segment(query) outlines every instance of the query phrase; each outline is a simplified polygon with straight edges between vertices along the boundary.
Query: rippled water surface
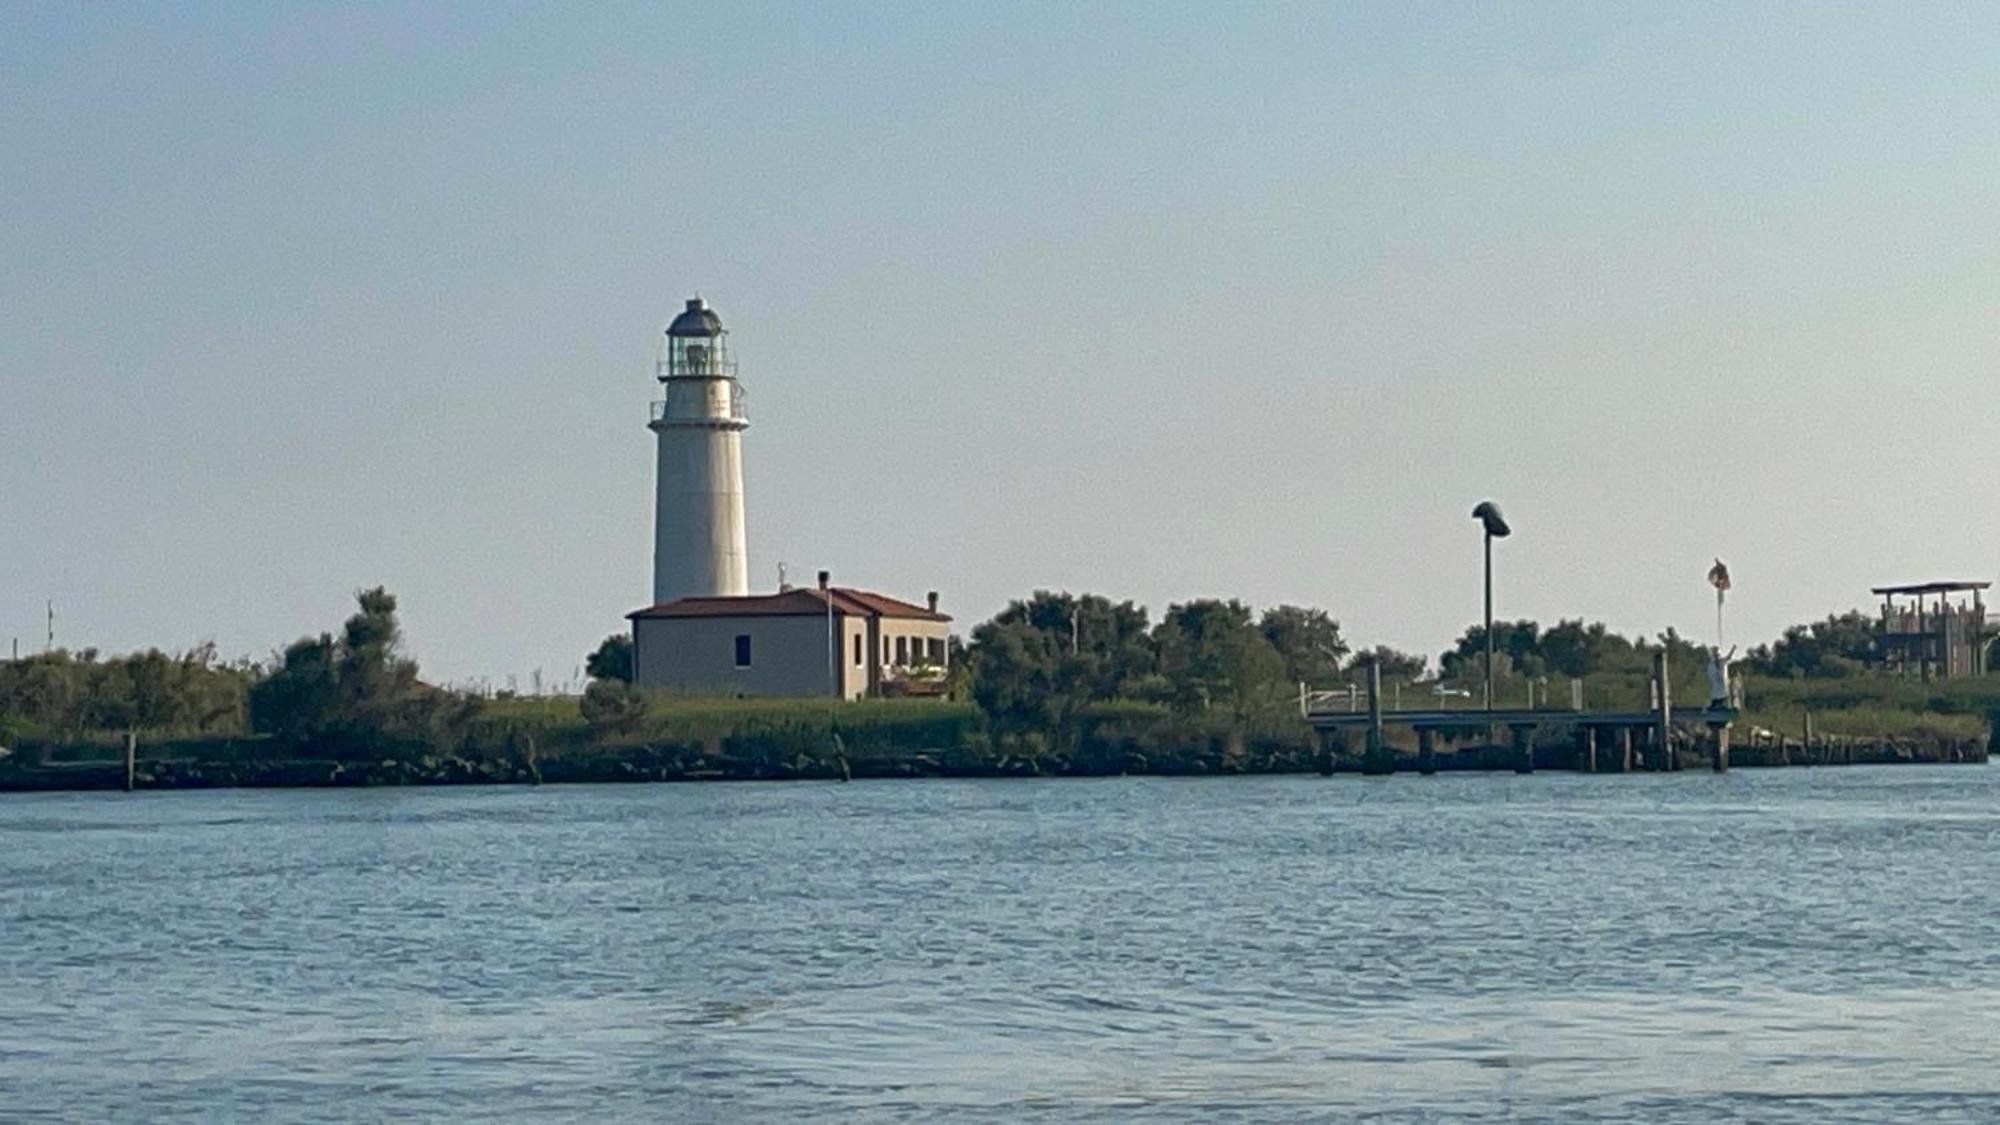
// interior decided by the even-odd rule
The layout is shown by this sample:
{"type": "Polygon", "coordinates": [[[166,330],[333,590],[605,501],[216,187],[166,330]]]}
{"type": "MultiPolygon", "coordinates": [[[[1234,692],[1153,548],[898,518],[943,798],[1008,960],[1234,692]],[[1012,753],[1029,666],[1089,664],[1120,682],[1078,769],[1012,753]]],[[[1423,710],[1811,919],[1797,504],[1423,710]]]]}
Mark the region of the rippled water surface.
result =
{"type": "Polygon", "coordinates": [[[1999,770],[1965,765],[1632,776],[1150,779],[21,795],[0,797],[0,1118],[69,1120],[483,1118],[582,1120],[947,1119],[1881,1121],[2000,1121],[1999,770]]]}

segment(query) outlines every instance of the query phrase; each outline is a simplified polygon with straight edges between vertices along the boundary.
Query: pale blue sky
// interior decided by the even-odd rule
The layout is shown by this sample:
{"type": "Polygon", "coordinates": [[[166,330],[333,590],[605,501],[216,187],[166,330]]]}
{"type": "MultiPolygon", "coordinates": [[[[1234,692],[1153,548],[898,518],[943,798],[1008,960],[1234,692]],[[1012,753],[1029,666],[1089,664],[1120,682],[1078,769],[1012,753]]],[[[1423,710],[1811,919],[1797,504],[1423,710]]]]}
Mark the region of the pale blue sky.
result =
{"type": "Polygon", "coordinates": [[[649,591],[653,449],[645,422],[655,331],[698,288],[731,326],[754,423],[745,440],[753,586],[774,585],[777,563],[913,598],[935,587],[965,628],[1034,587],[1090,589],[1152,605],[1203,594],[1326,606],[1356,639],[1436,652],[1480,613],[1476,501],[1497,498],[1518,527],[1499,558],[1502,615],[1604,619],[1620,630],[1712,632],[1705,569],[1720,554],[1736,572],[1731,639],[1763,640],[1786,623],[1867,602],[1871,582],[1997,575],[1990,485],[2000,444],[2000,8],[1992,5],[1336,5],[992,4],[165,7],[11,4],[0,10],[0,634],[39,648],[43,599],[57,601],[59,642],[112,649],[215,641],[251,656],[340,621],[356,588],[384,582],[402,598],[411,647],[434,679],[567,674],[649,591]]]}

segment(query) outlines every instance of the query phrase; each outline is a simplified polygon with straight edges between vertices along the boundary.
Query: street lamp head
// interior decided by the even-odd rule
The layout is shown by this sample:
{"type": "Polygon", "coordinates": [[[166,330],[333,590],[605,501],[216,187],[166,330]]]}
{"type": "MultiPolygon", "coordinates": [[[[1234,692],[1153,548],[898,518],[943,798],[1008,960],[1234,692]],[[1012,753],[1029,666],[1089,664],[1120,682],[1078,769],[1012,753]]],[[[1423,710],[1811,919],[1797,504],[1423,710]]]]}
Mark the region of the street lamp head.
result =
{"type": "Polygon", "coordinates": [[[1472,516],[1482,521],[1486,534],[1496,538],[1507,537],[1512,532],[1497,506],[1491,501],[1483,501],[1473,510],[1472,516]]]}

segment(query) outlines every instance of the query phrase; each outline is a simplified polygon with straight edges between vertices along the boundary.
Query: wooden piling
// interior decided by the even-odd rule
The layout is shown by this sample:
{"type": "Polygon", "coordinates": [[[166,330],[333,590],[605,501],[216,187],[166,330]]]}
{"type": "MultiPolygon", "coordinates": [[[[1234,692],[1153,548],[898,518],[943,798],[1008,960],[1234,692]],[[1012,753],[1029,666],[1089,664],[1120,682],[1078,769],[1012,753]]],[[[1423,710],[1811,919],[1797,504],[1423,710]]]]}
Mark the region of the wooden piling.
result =
{"type": "Polygon", "coordinates": [[[1621,725],[1617,731],[1621,754],[1621,760],[1620,771],[1626,773],[1633,772],[1635,768],[1633,731],[1631,727],[1621,725]]]}
{"type": "Polygon", "coordinates": [[[1715,740],[1714,753],[1711,762],[1713,772],[1726,772],[1729,768],[1731,733],[1729,725],[1723,724],[1715,729],[1715,740]]]}
{"type": "Polygon", "coordinates": [[[1584,771],[1593,773],[1597,771],[1596,753],[1597,749],[1597,731],[1595,727],[1586,726],[1581,729],[1581,747],[1582,767],[1584,771]]]}
{"type": "Polygon", "coordinates": [[[1368,725],[1363,754],[1362,773],[1369,775],[1385,775],[1394,772],[1394,749],[1388,746],[1384,735],[1382,711],[1380,663],[1370,657],[1366,662],[1366,696],[1368,725]]]}
{"type": "Polygon", "coordinates": [[[136,769],[136,732],[130,729],[125,733],[124,752],[124,791],[131,792],[135,789],[136,769]]]}
{"type": "Polygon", "coordinates": [[[1385,744],[1384,739],[1381,699],[1381,684],[1380,665],[1377,660],[1370,658],[1366,660],[1366,677],[1368,728],[1366,751],[1369,755],[1379,755],[1385,744]]]}
{"type": "Polygon", "coordinates": [[[1435,753],[1435,731],[1428,727],[1419,727],[1417,731],[1418,745],[1418,771],[1425,776],[1436,774],[1435,753]]]}
{"type": "Polygon", "coordinates": [[[1509,727],[1515,756],[1515,772],[1519,774],[1528,774],[1533,772],[1533,727],[1517,724],[1509,727]]]}
{"type": "Polygon", "coordinates": [[[1669,770],[1675,767],[1671,728],[1672,714],[1671,687],[1667,651],[1663,648],[1655,653],[1653,673],[1655,684],[1658,718],[1658,740],[1661,751],[1662,768],[1669,770]]]}

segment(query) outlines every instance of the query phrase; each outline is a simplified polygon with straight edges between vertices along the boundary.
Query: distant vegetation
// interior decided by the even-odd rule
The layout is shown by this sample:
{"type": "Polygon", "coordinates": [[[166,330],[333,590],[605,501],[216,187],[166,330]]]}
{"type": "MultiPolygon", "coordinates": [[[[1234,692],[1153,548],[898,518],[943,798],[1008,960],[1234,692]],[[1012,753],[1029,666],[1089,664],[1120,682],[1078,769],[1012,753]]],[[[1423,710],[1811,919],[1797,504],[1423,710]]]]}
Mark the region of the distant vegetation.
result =
{"type": "Polygon", "coordinates": [[[260,671],[248,663],[220,664],[213,645],[206,645],[172,656],[157,649],[103,660],[94,648],[74,653],[61,650],[0,663],[0,745],[31,734],[60,740],[94,731],[137,729],[163,733],[186,734],[241,731],[245,726],[248,690],[260,671]]]}
{"type": "Polygon", "coordinates": [[[459,740],[480,703],[476,698],[435,688],[419,681],[417,663],[401,654],[395,597],[379,587],[357,593],[359,611],[347,620],[339,637],[324,633],[294,641],[249,689],[249,717],[253,731],[267,734],[297,750],[336,756],[376,752],[385,747],[446,747],[459,740]]]}
{"type": "Polygon", "coordinates": [[[261,736],[286,753],[336,758],[392,750],[449,748],[460,741],[482,701],[422,683],[417,664],[401,654],[395,596],[380,588],[357,593],[358,610],[338,633],[299,638],[266,664],[216,662],[213,644],[171,657],[156,650],[102,661],[94,650],[49,653],[0,663],[0,745],[10,741],[67,742],[133,729],[153,739],[191,740],[261,736]]]}
{"type": "MultiPolygon", "coordinates": [[[[1286,605],[1257,610],[1236,600],[1197,599],[1168,606],[1157,622],[1133,601],[1041,590],[1015,602],[953,644],[953,701],[698,700],[633,687],[630,638],[615,633],[586,658],[592,681],[582,697],[488,697],[430,686],[402,647],[395,597],[379,588],[358,592],[356,611],[338,630],[298,639],[264,663],[219,661],[212,644],[174,655],[155,650],[112,658],[60,651],[0,663],[0,743],[59,759],[99,754],[127,730],[190,755],[287,757],[331,761],[437,758],[539,761],[644,751],[663,769],[695,774],[710,759],[754,764],[759,777],[813,769],[882,772],[911,755],[943,755],[972,772],[975,761],[1025,772],[1306,768],[1315,746],[1297,711],[1302,683],[1316,690],[1358,690],[1364,659],[1379,662],[1386,691],[1401,705],[1474,706],[1483,677],[1485,631],[1472,626],[1437,659],[1349,642],[1326,610],[1286,605]]],[[[1807,713],[1823,734],[1960,738],[1984,736],[2000,712],[2000,677],[1926,684],[1877,676],[1874,622],[1857,612],[1794,627],[1745,655],[1748,707],[1743,723],[1799,735],[1807,713]]],[[[1627,638],[1593,622],[1515,620],[1495,623],[1496,690],[1503,705],[1569,706],[1573,680],[1587,707],[1645,708],[1654,653],[1667,651],[1677,699],[1704,699],[1706,650],[1671,631],[1654,638],[1627,638]]]]}

